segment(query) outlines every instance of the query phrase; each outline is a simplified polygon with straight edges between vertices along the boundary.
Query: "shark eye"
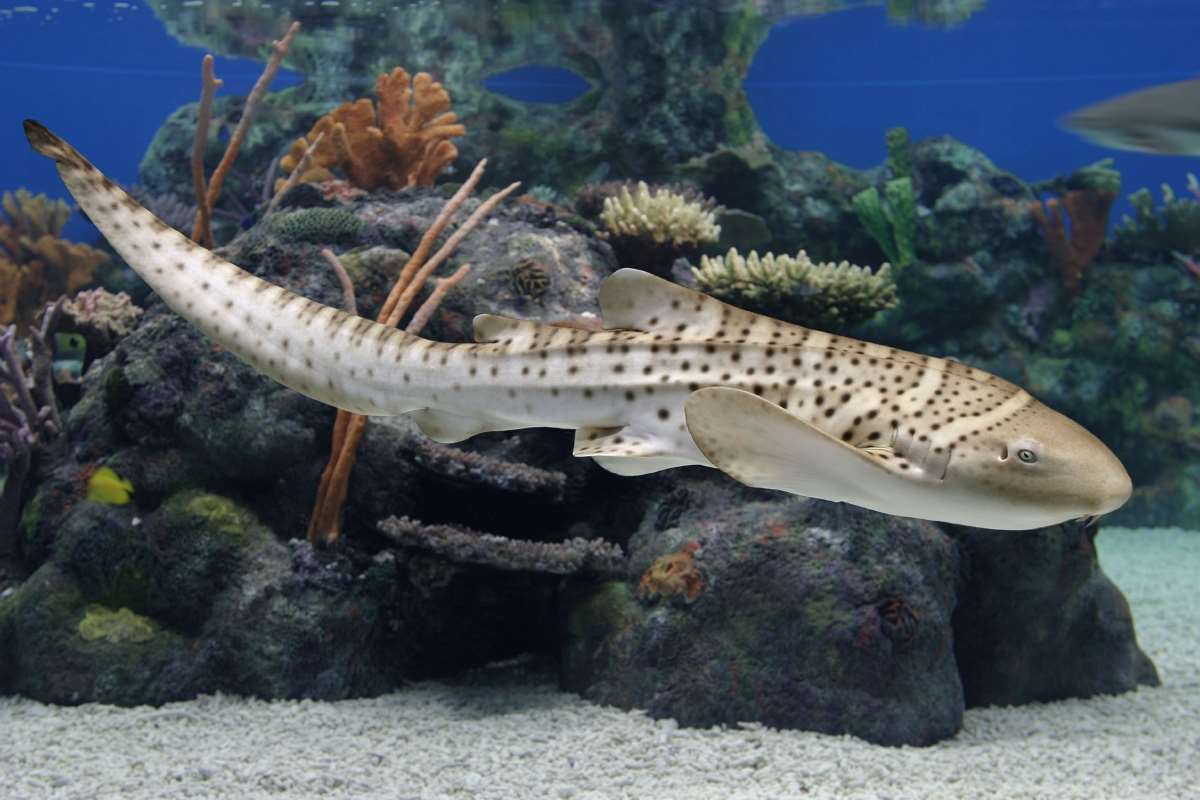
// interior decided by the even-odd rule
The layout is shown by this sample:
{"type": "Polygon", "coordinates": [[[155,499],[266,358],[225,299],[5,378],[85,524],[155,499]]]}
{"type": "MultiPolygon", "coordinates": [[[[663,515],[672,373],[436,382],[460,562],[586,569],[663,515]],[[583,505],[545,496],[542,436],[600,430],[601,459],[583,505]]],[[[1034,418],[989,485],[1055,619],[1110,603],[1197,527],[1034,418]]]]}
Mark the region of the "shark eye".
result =
{"type": "Polygon", "coordinates": [[[1020,461],[1028,464],[1035,463],[1038,459],[1037,454],[1033,451],[1026,448],[1022,448],[1017,451],[1017,456],[1020,461]]]}

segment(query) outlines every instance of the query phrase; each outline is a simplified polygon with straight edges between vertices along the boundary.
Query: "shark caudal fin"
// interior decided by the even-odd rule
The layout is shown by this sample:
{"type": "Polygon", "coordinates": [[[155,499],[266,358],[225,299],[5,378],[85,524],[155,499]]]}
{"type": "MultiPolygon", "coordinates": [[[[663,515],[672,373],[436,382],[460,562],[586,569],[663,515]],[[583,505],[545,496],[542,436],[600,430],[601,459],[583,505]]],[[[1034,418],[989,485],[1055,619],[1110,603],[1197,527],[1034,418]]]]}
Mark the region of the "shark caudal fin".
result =
{"type": "Polygon", "coordinates": [[[197,244],[162,222],[103,174],[67,142],[36,121],[26,119],[23,130],[35,151],[54,160],[61,178],[83,211],[118,253],[171,308],[211,338],[267,376],[314,399],[355,412],[375,414],[404,414],[425,405],[397,393],[382,374],[369,381],[382,358],[398,364],[416,337],[315,302],[256,277],[197,244]]]}

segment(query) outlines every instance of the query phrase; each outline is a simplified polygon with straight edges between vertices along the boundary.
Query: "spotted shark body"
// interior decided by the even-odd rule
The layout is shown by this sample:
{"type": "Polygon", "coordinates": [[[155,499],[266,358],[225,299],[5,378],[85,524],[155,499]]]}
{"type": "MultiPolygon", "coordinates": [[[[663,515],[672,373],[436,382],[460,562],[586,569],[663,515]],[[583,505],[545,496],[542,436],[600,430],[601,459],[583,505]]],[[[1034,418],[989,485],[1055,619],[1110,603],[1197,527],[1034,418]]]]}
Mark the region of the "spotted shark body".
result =
{"type": "Polygon", "coordinates": [[[37,123],[26,121],[26,134],[36,150],[54,159],[67,188],[114,248],[176,312],[267,376],[319,401],[371,416],[413,414],[422,431],[441,442],[458,441],[484,431],[545,427],[575,429],[574,453],[622,475],[637,475],[685,465],[714,466],[745,483],[909,516],[995,528],[1031,528],[1111,511],[1129,497],[1129,479],[1119,461],[1090,433],[1005,380],[955,361],[917,354],[785,323],[748,312],[638,270],[620,269],[599,290],[604,331],[587,331],[488,315],[475,318],[475,343],[433,342],[306,299],[245,272],[179,234],[138,204],[68,144],[37,123]]]}

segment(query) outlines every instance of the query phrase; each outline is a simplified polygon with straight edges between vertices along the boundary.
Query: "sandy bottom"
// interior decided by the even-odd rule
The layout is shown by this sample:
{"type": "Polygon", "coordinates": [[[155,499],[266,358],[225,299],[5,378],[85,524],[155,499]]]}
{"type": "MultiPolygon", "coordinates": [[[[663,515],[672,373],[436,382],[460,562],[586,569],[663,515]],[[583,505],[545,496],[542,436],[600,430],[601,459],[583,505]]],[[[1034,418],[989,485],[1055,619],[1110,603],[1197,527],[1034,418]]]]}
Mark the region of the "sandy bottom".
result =
{"type": "Polygon", "coordinates": [[[258,702],[218,696],[159,708],[53,707],[21,699],[0,698],[0,798],[101,798],[300,797],[416,799],[615,798],[700,800],[704,798],[1049,798],[1069,800],[1200,798],[1200,606],[1195,599],[1200,566],[1200,531],[1105,529],[1098,540],[1101,562],[1132,603],[1141,643],[1158,666],[1165,686],[1116,697],[967,712],[963,731],[951,741],[925,749],[876,747],[851,738],[769,730],[753,725],[735,729],[685,730],[638,715],[594,706],[545,684],[501,678],[465,685],[424,684],[374,700],[337,702],[258,702]]]}

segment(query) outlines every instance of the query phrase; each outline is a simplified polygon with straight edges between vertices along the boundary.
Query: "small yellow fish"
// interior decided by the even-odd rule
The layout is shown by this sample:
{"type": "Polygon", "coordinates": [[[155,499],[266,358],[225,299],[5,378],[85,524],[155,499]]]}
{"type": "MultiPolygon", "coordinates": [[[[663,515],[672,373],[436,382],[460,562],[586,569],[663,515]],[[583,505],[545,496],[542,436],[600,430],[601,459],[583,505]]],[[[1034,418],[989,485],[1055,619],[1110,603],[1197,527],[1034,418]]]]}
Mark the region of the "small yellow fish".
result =
{"type": "Polygon", "coordinates": [[[123,505],[129,503],[134,490],[131,481],[121,477],[111,468],[105,466],[97,469],[88,480],[88,486],[86,500],[111,505],[123,505]]]}

